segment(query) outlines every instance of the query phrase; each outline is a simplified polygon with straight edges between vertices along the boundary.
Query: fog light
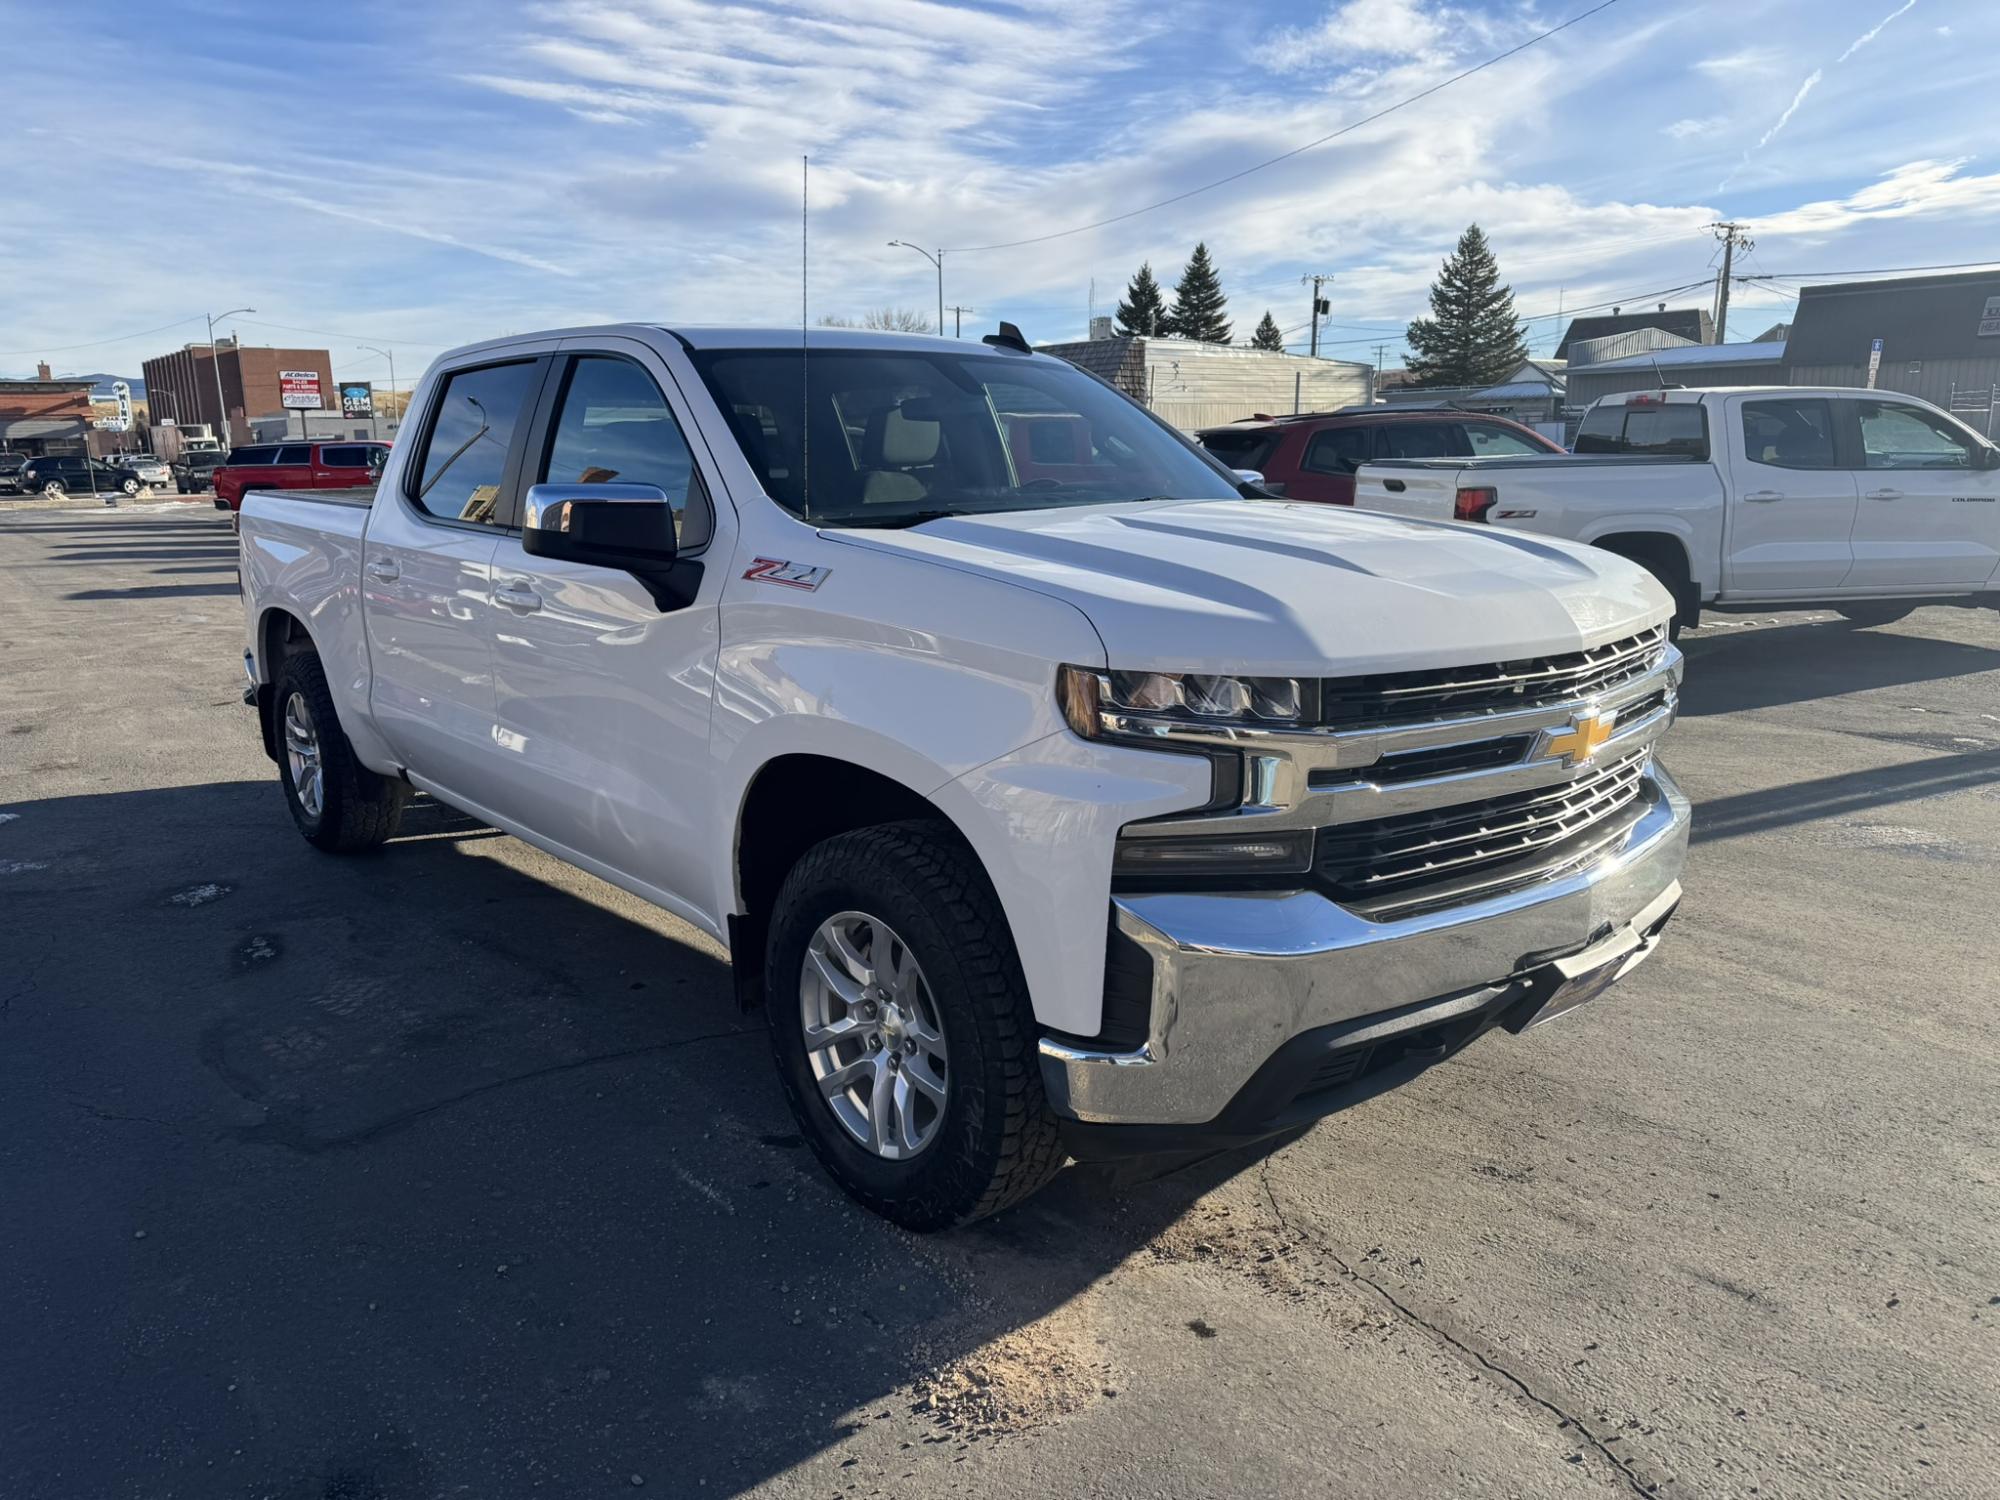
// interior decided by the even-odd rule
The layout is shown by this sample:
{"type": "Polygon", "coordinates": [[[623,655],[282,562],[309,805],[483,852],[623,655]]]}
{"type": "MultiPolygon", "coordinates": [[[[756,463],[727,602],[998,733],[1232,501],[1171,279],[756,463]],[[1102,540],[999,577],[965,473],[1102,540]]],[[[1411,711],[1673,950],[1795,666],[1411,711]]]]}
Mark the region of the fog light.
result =
{"type": "Polygon", "coordinates": [[[1122,837],[1116,846],[1113,873],[1126,875],[1241,876],[1264,874],[1305,873],[1311,866],[1312,832],[1300,830],[1283,833],[1194,837],[1122,837]]]}

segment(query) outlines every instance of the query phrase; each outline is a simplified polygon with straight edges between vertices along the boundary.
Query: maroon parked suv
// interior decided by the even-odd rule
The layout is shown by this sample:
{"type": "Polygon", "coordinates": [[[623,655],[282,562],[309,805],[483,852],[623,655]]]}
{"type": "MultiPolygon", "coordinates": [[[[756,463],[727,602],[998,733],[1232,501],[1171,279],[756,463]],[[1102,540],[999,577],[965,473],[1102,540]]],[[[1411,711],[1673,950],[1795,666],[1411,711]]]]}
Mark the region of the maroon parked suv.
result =
{"type": "Polygon", "coordinates": [[[1385,458],[1482,457],[1563,453],[1563,448],[1528,428],[1504,418],[1449,410],[1376,407],[1274,417],[1261,415],[1197,433],[1200,443],[1228,468],[1261,472],[1267,488],[1290,499],[1352,505],[1355,491],[1354,471],[1363,463],[1385,458]]]}

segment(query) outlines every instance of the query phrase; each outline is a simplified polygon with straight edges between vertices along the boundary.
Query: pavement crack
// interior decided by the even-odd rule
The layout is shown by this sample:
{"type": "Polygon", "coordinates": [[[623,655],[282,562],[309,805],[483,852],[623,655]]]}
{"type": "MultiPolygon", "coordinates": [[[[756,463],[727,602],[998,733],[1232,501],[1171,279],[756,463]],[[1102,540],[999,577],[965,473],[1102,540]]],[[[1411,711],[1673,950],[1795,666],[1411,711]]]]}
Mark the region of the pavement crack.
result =
{"type": "Polygon", "coordinates": [[[173,1129],[183,1128],[194,1122],[183,1120],[170,1120],[144,1115],[119,1113],[101,1108],[83,1100],[69,1099],[72,1107],[97,1119],[109,1122],[130,1123],[143,1123],[173,1129]]]}
{"type": "Polygon", "coordinates": [[[1260,1165],[1260,1180],[1283,1237],[1308,1247],[1329,1259],[1346,1279],[1366,1287],[1402,1320],[1439,1341],[1514,1388],[1523,1399],[1557,1417],[1561,1427],[1573,1429],[1614,1470],[1636,1496],[1653,1496],[1658,1485],[1643,1478],[1636,1469],[1596,1435],[1585,1421],[1534,1389],[1525,1378],[1414,1309],[1378,1280],[1358,1270],[1320,1236],[1294,1226],[1282,1210],[1269,1174],[1273,1157],[1266,1157],[1260,1165]]]}
{"type": "Polygon", "coordinates": [[[710,1041],[757,1034],[757,1028],[732,1028],[560,1062],[483,1083],[441,1099],[396,1113],[346,1133],[330,1136],[315,1136],[301,1128],[297,1122],[281,1117],[231,1131],[234,1138],[245,1143],[273,1143],[307,1156],[333,1150],[360,1147],[407,1128],[428,1117],[490,1093],[592,1067],[667,1052],[710,1041]]]}

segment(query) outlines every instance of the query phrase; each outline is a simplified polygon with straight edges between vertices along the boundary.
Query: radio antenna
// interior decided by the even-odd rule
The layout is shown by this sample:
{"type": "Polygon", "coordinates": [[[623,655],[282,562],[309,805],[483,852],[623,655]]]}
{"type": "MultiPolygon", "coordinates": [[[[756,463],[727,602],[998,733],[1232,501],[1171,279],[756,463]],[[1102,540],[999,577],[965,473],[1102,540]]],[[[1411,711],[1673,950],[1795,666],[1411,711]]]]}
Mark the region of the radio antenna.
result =
{"type": "Polygon", "coordinates": [[[810,522],[810,477],[809,444],[810,410],[808,339],[809,333],[808,291],[809,283],[809,154],[802,157],[801,240],[801,354],[802,398],[800,442],[802,518],[810,522]]]}

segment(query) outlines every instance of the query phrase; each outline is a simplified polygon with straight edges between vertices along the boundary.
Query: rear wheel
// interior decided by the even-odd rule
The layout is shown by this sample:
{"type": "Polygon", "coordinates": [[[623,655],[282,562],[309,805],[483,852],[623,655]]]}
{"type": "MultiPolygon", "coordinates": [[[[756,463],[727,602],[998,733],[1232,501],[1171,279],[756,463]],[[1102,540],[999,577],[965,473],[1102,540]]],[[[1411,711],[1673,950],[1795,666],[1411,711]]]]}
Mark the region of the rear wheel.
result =
{"type": "Polygon", "coordinates": [[[947,827],[906,821],[841,834],[810,849],[788,875],[773,907],[765,971],[766,1005],[777,1069],[793,1112],[821,1164],[857,1202],[907,1228],[926,1232],[969,1222],[1014,1204],[1051,1180],[1065,1159],[1042,1088],[1034,1023],[1017,954],[996,895],[972,855],[947,827]]]}
{"type": "Polygon", "coordinates": [[[137,478],[127,477],[121,483],[119,487],[124,494],[129,497],[137,495],[142,487],[137,478]]]}
{"type": "Polygon", "coordinates": [[[1893,623],[1909,615],[1917,607],[1914,603],[1878,602],[1859,602],[1852,604],[1835,606],[1835,611],[1856,628],[1865,628],[1893,623]]]}
{"type": "Polygon", "coordinates": [[[50,479],[43,484],[42,491],[43,495],[50,498],[60,498],[66,494],[66,487],[63,481],[59,479],[50,479]]]}
{"type": "Polygon", "coordinates": [[[277,678],[274,706],[281,786],[300,833],[317,848],[334,853],[353,853],[382,843],[397,831],[406,795],[404,786],[361,765],[340,726],[317,654],[307,650],[285,658],[277,678]]]}

